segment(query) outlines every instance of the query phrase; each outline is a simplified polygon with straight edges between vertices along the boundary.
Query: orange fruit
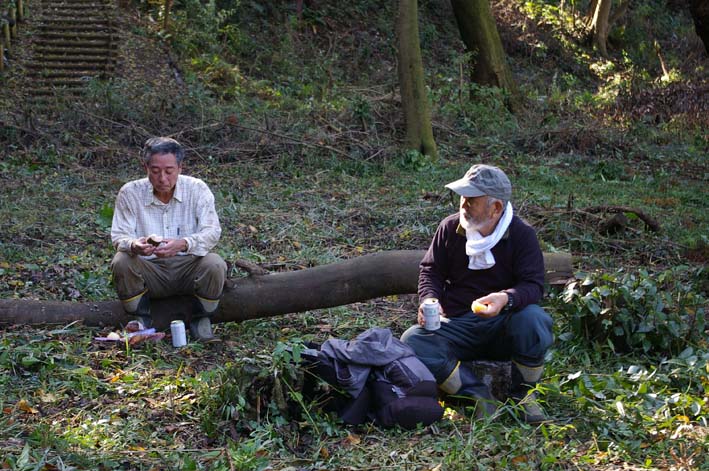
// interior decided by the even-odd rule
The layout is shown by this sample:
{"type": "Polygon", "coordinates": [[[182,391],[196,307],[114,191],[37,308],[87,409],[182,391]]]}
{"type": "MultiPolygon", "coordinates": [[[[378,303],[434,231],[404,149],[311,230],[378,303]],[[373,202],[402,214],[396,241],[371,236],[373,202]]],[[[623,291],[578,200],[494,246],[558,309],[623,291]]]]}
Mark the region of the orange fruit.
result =
{"type": "Polygon", "coordinates": [[[471,308],[474,313],[479,313],[486,312],[488,309],[488,305],[481,303],[475,300],[472,304],[471,308]]]}

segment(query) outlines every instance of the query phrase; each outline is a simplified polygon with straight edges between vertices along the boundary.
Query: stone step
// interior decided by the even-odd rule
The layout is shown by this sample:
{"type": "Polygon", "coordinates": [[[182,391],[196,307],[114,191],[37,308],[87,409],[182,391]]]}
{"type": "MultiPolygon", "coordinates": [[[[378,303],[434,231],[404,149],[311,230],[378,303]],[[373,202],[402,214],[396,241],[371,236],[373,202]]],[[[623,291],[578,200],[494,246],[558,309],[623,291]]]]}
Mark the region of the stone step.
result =
{"type": "Polygon", "coordinates": [[[113,10],[108,8],[96,8],[95,6],[87,5],[74,5],[60,6],[58,5],[53,7],[47,8],[46,7],[41,10],[41,16],[53,16],[57,14],[64,16],[76,14],[77,12],[87,14],[91,16],[105,16],[113,13],[113,10]]]}
{"type": "Polygon", "coordinates": [[[68,57],[74,56],[89,57],[104,57],[113,56],[116,52],[116,48],[79,48],[58,46],[46,45],[45,46],[39,45],[34,48],[37,56],[50,56],[59,57],[63,56],[68,57]]]}
{"type": "Polygon", "coordinates": [[[101,25],[114,23],[112,22],[110,17],[103,17],[98,21],[95,19],[89,19],[81,17],[75,18],[62,18],[60,19],[52,17],[49,17],[39,20],[41,26],[48,25],[90,25],[99,24],[101,25]]]}
{"type": "Polygon", "coordinates": [[[77,88],[81,86],[85,86],[88,81],[94,77],[65,77],[63,78],[52,79],[48,78],[36,78],[33,82],[33,88],[42,88],[42,86],[49,87],[53,87],[57,88],[62,87],[77,88]]]}
{"type": "Polygon", "coordinates": [[[44,87],[39,88],[35,88],[28,90],[29,94],[36,97],[39,96],[46,96],[69,95],[81,95],[85,93],[85,87],[64,87],[60,88],[44,87]]]}
{"type": "Polygon", "coordinates": [[[117,40],[103,40],[81,41],[76,40],[74,41],[66,39],[45,39],[35,42],[38,48],[58,47],[69,48],[74,48],[78,50],[87,49],[102,49],[109,50],[117,47],[117,40]]]}
{"type": "Polygon", "coordinates": [[[87,23],[83,24],[66,25],[64,24],[46,25],[41,25],[38,27],[39,31],[38,35],[46,32],[60,32],[64,31],[77,32],[104,32],[117,34],[117,30],[113,27],[107,25],[105,26],[99,26],[93,23],[87,23]]]}
{"type": "Polygon", "coordinates": [[[89,10],[85,12],[63,11],[43,12],[43,14],[39,16],[39,22],[43,23],[47,22],[49,18],[53,19],[56,21],[63,21],[73,20],[77,15],[81,15],[82,19],[90,20],[94,22],[104,22],[110,20],[110,15],[107,13],[96,12],[93,10],[89,10]]]}
{"type": "Polygon", "coordinates": [[[76,2],[55,2],[46,2],[42,4],[42,11],[44,12],[48,11],[69,10],[84,10],[107,11],[115,10],[113,6],[107,3],[76,2]]]}
{"type": "Polygon", "coordinates": [[[113,71],[117,63],[118,44],[120,37],[117,27],[115,2],[111,0],[41,0],[36,8],[39,14],[35,17],[37,28],[33,36],[33,44],[31,60],[26,63],[26,71],[30,88],[26,91],[33,103],[60,101],[65,97],[73,97],[85,93],[87,84],[90,80],[106,78],[113,71]]]}
{"type": "Polygon", "coordinates": [[[114,7],[108,4],[95,4],[84,2],[61,3],[57,2],[43,4],[41,11],[45,12],[49,11],[72,10],[78,10],[82,9],[86,10],[103,11],[114,11],[114,7]]]}
{"type": "Polygon", "coordinates": [[[41,40],[48,39],[65,39],[70,40],[93,41],[110,41],[118,38],[117,33],[107,32],[77,32],[55,31],[42,31],[35,34],[36,37],[41,38],[41,40]]]}
{"type": "Polygon", "coordinates": [[[95,17],[108,12],[111,10],[105,8],[95,8],[97,7],[89,4],[84,5],[80,4],[75,5],[57,5],[43,8],[42,11],[43,15],[59,13],[66,13],[87,12],[92,13],[95,17]]]}
{"type": "Polygon", "coordinates": [[[106,73],[106,70],[99,68],[93,69],[67,69],[61,70],[51,69],[35,70],[27,72],[27,76],[50,79],[59,78],[71,78],[94,77],[102,75],[106,73]]]}
{"type": "Polygon", "coordinates": [[[42,6],[49,6],[71,4],[69,5],[80,4],[86,4],[93,5],[99,7],[113,7],[113,3],[108,0],[51,0],[42,2],[42,6]]]}
{"type": "Polygon", "coordinates": [[[75,58],[69,59],[63,58],[60,60],[48,60],[44,59],[26,64],[26,67],[31,70],[46,69],[50,68],[55,69],[79,70],[81,69],[102,68],[113,67],[116,61],[105,58],[98,58],[98,60],[87,60],[84,58],[75,58]]]}

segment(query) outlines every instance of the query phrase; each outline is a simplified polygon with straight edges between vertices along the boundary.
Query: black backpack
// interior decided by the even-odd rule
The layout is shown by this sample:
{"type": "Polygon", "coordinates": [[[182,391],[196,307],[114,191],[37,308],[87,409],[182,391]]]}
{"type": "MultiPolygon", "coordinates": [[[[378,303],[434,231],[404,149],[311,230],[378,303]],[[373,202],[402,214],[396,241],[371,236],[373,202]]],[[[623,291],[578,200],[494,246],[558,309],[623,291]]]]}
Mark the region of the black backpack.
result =
{"type": "MultiPolygon", "coordinates": [[[[337,413],[345,423],[356,425],[372,420],[378,425],[386,427],[397,425],[407,429],[415,428],[418,424],[429,425],[442,417],[443,409],[437,399],[437,384],[432,374],[407,346],[403,346],[411,353],[382,365],[371,366],[364,386],[355,398],[344,388],[353,378],[354,369],[358,367],[360,372],[365,365],[350,363],[325,355],[317,344],[310,344],[310,348],[302,353],[303,363],[307,372],[303,388],[303,396],[310,400],[319,401],[325,410],[337,413]],[[329,386],[323,392],[317,379],[324,381],[329,386]]],[[[390,339],[398,343],[399,339],[390,339]]]]}
{"type": "Polygon", "coordinates": [[[432,374],[427,368],[417,357],[412,355],[392,362],[382,367],[374,368],[368,384],[373,396],[373,406],[376,423],[383,426],[391,426],[398,425],[407,429],[415,428],[418,423],[429,425],[443,417],[443,408],[438,400],[437,384],[432,374]]]}

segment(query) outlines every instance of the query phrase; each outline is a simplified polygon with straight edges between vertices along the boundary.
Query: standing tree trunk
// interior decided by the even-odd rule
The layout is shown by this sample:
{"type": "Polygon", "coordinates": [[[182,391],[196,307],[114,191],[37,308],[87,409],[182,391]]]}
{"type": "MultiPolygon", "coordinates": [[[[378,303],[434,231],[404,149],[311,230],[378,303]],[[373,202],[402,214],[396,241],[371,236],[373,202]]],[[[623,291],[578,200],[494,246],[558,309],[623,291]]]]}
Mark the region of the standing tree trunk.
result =
{"type": "Polygon", "coordinates": [[[400,85],[402,106],[404,114],[406,129],[406,143],[409,148],[417,150],[423,154],[436,158],[437,152],[432,130],[430,111],[425,85],[419,38],[417,7],[417,0],[400,0],[396,29],[399,43],[398,52],[398,72],[400,85]]]}
{"type": "Polygon", "coordinates": [[[703,43],[706,51],[709,55],[709,0],[691,0],[690,5],[690,11],[694,21],[696,33],[699,36],[703,43]]]}
{"type": "Polygon", "coordinates": [[[462,39],[467,49],[475,54],[474,62],[471,66],[471,78],[473,82],[483,85],[499,87],[509,94],[509,107],[513,112],[521,107],[521,99],[511,73],[493,15],[488,0],[450,0],[462,39]]]}
{"type": "Polygon", "coordinates": [[[163,12],[164,16],[163,21],[163,30],[164,32],[168,32],[169,28],[169,21],[170,11],[172,6],[173,0],[164,0],[163,12]]]}
{"type": "Polygon", "coordinates": [[[612,0],[597,0],[593,14],[593,18],[589,27],[593,38],[593,44],[604,58],[608,58],[607,46],[607,42],[609,27],[609,22],[612,0]]]}

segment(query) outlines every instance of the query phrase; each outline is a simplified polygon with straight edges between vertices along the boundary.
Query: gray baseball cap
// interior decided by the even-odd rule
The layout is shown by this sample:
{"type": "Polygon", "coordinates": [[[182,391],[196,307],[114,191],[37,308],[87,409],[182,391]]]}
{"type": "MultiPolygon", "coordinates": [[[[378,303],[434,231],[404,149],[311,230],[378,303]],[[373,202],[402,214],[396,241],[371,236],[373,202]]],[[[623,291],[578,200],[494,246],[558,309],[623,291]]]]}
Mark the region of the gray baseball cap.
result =
{"type": "Polygon", "coordinates": [[[487,195],[505,202],[510,201],[512,190],[511,182],[503,171],[497,167],[483,164],[476,164],[471,167],[462,178],[445,185],[445,187],[464,197],[475,197],[487,195]]]}

